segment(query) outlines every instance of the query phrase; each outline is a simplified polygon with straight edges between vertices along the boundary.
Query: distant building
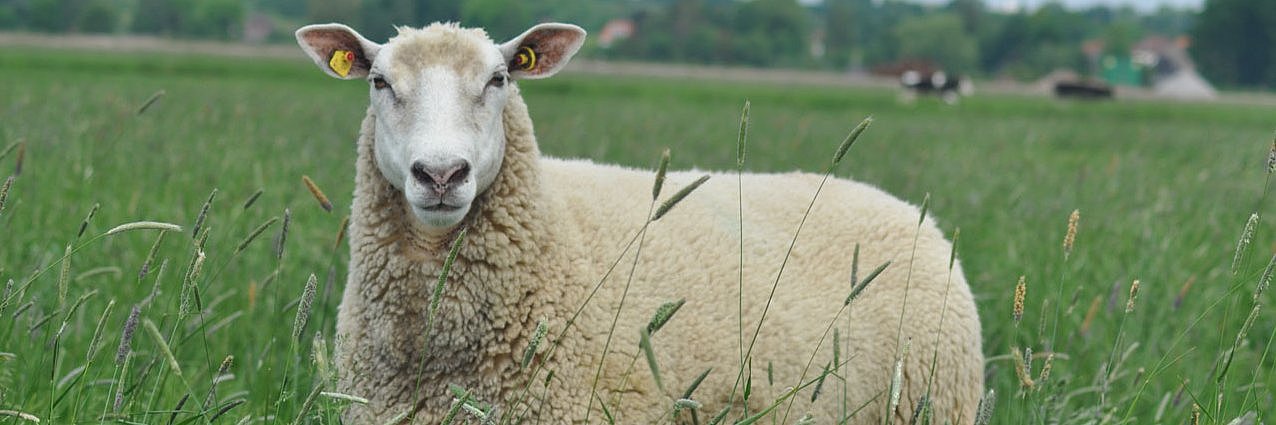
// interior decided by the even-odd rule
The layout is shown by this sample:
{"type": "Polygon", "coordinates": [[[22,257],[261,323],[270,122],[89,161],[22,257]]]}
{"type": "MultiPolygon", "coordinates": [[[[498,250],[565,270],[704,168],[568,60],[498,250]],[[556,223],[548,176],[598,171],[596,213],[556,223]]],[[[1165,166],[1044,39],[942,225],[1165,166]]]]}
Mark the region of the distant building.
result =
{"type": "Polygon", "coordinates": [[[1111,85],[1147,88],[1152,90],[1153,94],[1164,97],[1187,100],[1205,100],[1217,98],[1217,94],[1213,87],[1197,73],[1195,65],[1186,51],[1190,44],[1190,39],[1184,36],[1173,38],[1153,35],[1145,38],[1134,45],[1128,53],[1106,53],[1104,43],[1099,40],[1091,40],[1082,45],[1082,49],[1091,62],[1096,75],[1111,85]]]}
{"type": "Polygon", "coordinates": [[[256,44],[266,42],[273,33],[274,25],[273,19],[267,15],[259,12],[255,12],[250,14],[243,24],[243,41],[256,44]]]}
{"type": "Polygon", "coordinates": [[[633,20],[621,18],[616,18],[607,22],[602,29],[598,38],[599,46],[603,48],[608,48],[614,44],[629,38],[635,34],[637,28],[633,20]]]}

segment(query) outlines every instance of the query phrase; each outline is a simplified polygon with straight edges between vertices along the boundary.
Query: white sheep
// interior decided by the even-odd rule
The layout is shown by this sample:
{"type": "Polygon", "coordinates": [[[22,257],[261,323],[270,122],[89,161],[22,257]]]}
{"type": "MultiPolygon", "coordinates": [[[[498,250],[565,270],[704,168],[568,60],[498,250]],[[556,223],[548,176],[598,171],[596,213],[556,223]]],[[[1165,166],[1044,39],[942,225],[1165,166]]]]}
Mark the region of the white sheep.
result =
{"type": "MultiPolygon", "coordinates": [[[[371,400],[345,412],[346,423],[377,424],[411,410],[417,423],[437,423],[453,402],[447,384],[457,385],[506,412],[523,412],[551,423],[602,422],[602,401],[620,423],[667,422],[674,399],[705,369],[712,371],[692,397],[703,403],[699,416],[705,420],[726,406],[741,365],[738,295],[740,242],[735,175],[712,178],[649,229],[602,371],[597,395],[590,393],[615,311],[620,304],[629,269],[613,272],[589,304],[584,300],[647,219],[653,173],[586,161],[542,158],[516,80],[548,77],[560,70],[582,45],[586,32],[570,24],[542,24],[503,44],[494,44],[482,30],[443,24],[403,29],[384,45],[371,42],[343,24],[307,25],[296,33],[300,45],[324,72],[341,79],[368,79],[371,99],[357,145],[356,184],[349,230],[350,270],[337,322],[339,390],[371,400]],[[639,332],[660,304],[685,297],[686,305],[652,340],[666,391],[659,390],[643,360],[626,376],[638,351],[639,332]],[[452,240],[461,228],[468,232],[450,273],[429,342],[424,331],[431,293],[452,240]],[[554,328],[534,362],[554,378],[521,369],[523,353],[541,319],[554,328]],[[580,305],[588,306],[561,340],[551,341],[580,305]],[[559,344],[551,356],[544,347],[559,344]]],[[[919,210],[873,187],[835,178],[824,188],[792,252],[751,356],[752,413],[797,383],[812,352],[817,356],[808,381],[832,360],[831,336],[816,350],[821,336],[849,293],[853,246],[861,245],[861,278],[873,265],[894,261],[840,318],[843,366],[823,384],[822,395],[812,404],[809,386],[796,396],[793,419],[809,411],[824,424],[862,406],[850,423],[876,423],[886,413],[892,370],[904,340],[911,348],[903,363],[901,399],[893,416],[909,418],[928,388],[932,355],[938,354],[930,400],[938,422],[971,424],[983,385],[980,323],[960,266],[949,267],[950,245],[930,221],[918,228],[919,210]]],[[[743,175],[744,344],[751,339],[786,250],[821,177],[817,174],[743,175]]],[[[683,187],[699,175],[670,172],[665,187],[683,187]]],[[[620,264],[629,264],[635,254],[631,248],[620,264]]],[[[734,417],[742,415],[738,390],[734,417]]]]}

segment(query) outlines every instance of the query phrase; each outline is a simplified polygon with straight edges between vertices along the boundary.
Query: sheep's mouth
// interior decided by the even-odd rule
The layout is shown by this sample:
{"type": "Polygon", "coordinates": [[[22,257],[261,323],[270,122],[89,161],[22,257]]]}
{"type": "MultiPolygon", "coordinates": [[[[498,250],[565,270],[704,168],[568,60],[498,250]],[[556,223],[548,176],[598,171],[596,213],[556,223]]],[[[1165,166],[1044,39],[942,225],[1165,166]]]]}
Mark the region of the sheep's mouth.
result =
{"type": "Polygon", "coordinates": [[[448,205],[448,204],[441,202],[438,203],[419,207],[421,210],[429,212],[453,212],[463,208],[460,206],[448,205]]]}

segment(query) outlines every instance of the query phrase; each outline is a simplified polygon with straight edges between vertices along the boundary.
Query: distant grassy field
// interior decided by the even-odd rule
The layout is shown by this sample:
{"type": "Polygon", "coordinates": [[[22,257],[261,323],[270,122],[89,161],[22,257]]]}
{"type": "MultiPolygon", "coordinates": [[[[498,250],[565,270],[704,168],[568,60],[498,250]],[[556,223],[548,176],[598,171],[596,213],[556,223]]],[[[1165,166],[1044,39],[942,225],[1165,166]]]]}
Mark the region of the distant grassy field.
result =
{"type": "MultiPolygon", "coordinates": [[[[753,102],[748,167],[752,171],[821,170],[846,132],[868,114],[877,118],[837,173],[877,185],[914,204],[931,195],[930,211],[948,234],[960,227],[959,254],[981,307],[989,387],[998,394],[992,423],[1186,423],[1199,404],[1200,423],[1226,423],[1251,410],[1270,423],[1269,408],[1276,403],[1276,354],[1271,351],[1276,313],[1264,306],[1250,319],[1256,287],[1276,247],[1267,195],[1268,161],[1276,119],[1274,109],[1216,104],[1078,103],[1031,97],[973,97],[952,108],[926,99],[906,106],[890,91],[569,76],[521,84],[544,153],[651,168],[663,148],[672,148],[674,168],[734,168],[737,121],[744,100],[753,102]],[[1081,211],[1075,249],[1065,258],[1062,245],[1069,213],[1081,211]],[[1028,282],[1023,320],[1012,319],[1014,288],[1021,275],[1028,282]],[[1032,349],[1032,387],[1015,375],[1025,348],[1032,349]],[[1252,212],[1262,216],[1239,255],[1238,242],[1252,212]],[[1129,285],[1141,281],[1133,312],[1125,313],[1129,285]],[[1051,348],[1056,352],[1048,380],[1039,376],[1051,348]]],[[[366,104],[366,84],[330,80],[306,62],[9,49],[0,52],[0,180],[16,174],[0,209],[0,286],[9,280],[0,309],[0,423],[22,423],[26,413],[46,423],[198,423],[314,417],[314,423],[334,423],[344,400],[309,394],[324,372],[311,361],[316,331],[331,351],[333,317],[344,278],[346,248],[334,244],[353,189],[354,138],[366,104]],[[125,324],[134,305],[167,338],[174,365],[145,325],[137,325],[126,360],[116,362],[125,324]],[[142,220],[180,223],[185,231],[166,233],[140,279],[159,231],[135,231],[97,238],[116,224],[142,220]],[[298,344],[293,342],[295,310],[310,274],[317,275],[318,297],[298,344]],[[209,230],[203,260],[194,260],[193,228],[212,191],[217,191],[201,227],[209,230]],[[302,183],[303,174],[312,178],[336,206],[332,213],[322,210],[302,183]],[[209,389],[227,355],[234,359],[217,386],[209,389]],[[280,258],[277,252],[285,210],[291,212],[280,258]],[[274,217],[280,218],[252,241],[248,235],[274,217]],[[138,110],[158,91],[165,93],[142,113],[138,110]],[[194,262],[202,262],[190,285],[184,285],[194,262]]],[[[1257,304],[1271,304],[1270,290],[1258,296],[1257,304]]]]}

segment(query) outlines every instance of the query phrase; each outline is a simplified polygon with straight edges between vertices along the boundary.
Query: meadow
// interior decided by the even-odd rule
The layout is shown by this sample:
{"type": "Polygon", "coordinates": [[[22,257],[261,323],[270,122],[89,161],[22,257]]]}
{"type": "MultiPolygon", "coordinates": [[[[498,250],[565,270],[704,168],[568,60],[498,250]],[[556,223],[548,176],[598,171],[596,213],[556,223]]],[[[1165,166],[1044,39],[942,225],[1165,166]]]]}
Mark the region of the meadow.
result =
{"type": "MultiPolygon", "coordinates": [[[[672,168],[733,169],[738,123],[743,102],[752,102],[747,171],[822,170],[847,132],[869,114],[876,119],[835,174],[871,183],[918,205],[929,193],[929,210],[950,235],[959,229],[958,253],[980,306],[989,387],[997,394],[990,423],[1226,423],[1253,411],[1249,423],[1270,422],[1276,399],[1272,291],[1263,292],[1276,242],[1268,196],[1276,115],[1271,107],[1143,102],[1071,102],[1031,96],[977,95],[952,108],[927,99],[902,105],[891,90],[745,84],[571,75],[521,84],[544,153],[653,169],[665,147],[673,152],[672,168]],[[1072,212],[1079,211],[1074,244],[1065,256],[1064,241],[1072,212]],[[1021,318],[1016,319],[1015,292],[1021,276],[1026,286],[1021,318]]],[[[19,49],[0,50],[0,181],[14,175],[0,196],[0,284],[5,284],[0,312],[0,423],[44,423],[337,423],[337,412],[350,401],[314,390],[329,377],[333,319],[345,275],[346,248],[339,235],[353,186],[354,141],[367,99],[365,83],[329,80],[298,54],[295,60],[19,49]],[[115,225],[144,220],[179,224],[183,231],[134,230],[103,237],[115,225]],[[302,182],[309,177],[334,205],[326,212],[302,182]],[[310,275],[315,275],[313,304],[302,301],[310,275]]]]}

